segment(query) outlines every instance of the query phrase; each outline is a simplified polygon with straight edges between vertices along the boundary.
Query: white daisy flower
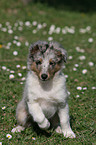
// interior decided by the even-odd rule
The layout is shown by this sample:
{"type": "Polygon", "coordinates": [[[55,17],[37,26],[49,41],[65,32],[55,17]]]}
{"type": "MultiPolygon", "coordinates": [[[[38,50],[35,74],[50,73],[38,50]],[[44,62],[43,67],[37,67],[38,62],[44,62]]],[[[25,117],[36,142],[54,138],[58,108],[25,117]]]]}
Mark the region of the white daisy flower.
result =
{"type": "Polygon", "coordinates": [[[23,22],[21,21],[19,21],[19,25],[22,26],[23,26],[23,22]]]}
{"type": "Polygon", "coordinates": [[[87,87],[84,87],[83,90],[87,90],[87,87]]]}
{"type": "Polygon", "coordinates": [[[6,107],[4,107],[6,106],[2,107],[2,110],[5,110],[6,107]]]}
{"type": "Polygon", "coordinates": [[[0,142],[0,145],[2,145],[2,142],[0,142]]]}
{"type": "Polygon", "coordinates": [[[87,31],[91,31],[91,26],[87,26],[86,29],[87,31]]]}
{"type": "Polygon", "coordinates": [[[69,96],[71,94],[68,90],[67,92],[69,96]]]}
{"type": "Polygon", "coordinates": [[[9,29],[8,32],[10,34],[14,33],[13,32],[13,30],[9,29]]]}
{"type": "Polygon", "coordinates": [[[54,32],[55,30],[55,25],[51,25],[49,29],[50,31],[54,32]]]}
{"type": "Polygon", "coordinates": [[[76,48],[77,52],[80,52],[80,47],[77,46],[76,48]]]}
{"type": "Polygon", "coordinates": [[[81,71],[83,72],[81,73],[86,74],[87,73],[87,69],[85,69],[81,71]]]}
{"type": "Polygon", "coordinates": [[[1,29],[2,25],[0,22],[0,27],[1,29]]]}
{"type": "Polygon", "coordinates": [[[53,39],[53,37],[48,37],[48,41],[52,41],[53,39]]]}
{"type": "Polygon", "coordinates": [[[27,40],[25,43],[25,46],[29,46],[29,42],[27,40]]]}
{"type": "Polygon", "coordinates": [[[10,46],[13,44],[10,42],[9,41],[7,45],[10,46]]]}
{"type": "Polygon", "coordinates": [[[16,65],[17,68],[20,68],[20,65],[16,65]]]}
{"type": "Polygon", "coordinates": [[[70,60],[74,57],[71,56],[69,56],[68,59],[70,60]]]}
{"type": "Polygon", "coordinates": [[[50,31],[48,33],[49,35],[53,35],[51,34],[54,32],[50,31]]]}
{"type": "Polygon", "coordinates": [[[84,56],[80,56],[79,59],[81,60],[85,60],[87,58],[84,56]]]}
{"type": "Polygon", "coordinates": [[[19,28],[18,26],[18,30],[21,31],[24,29],[20,26],[19,28]]]}
{"type": "Polygon", "coordinates": [[[68,78],[68,75],[65,75],[65,78],[68,78]]]}
{"type": "Polygon", "coordinates": [[[82,90],[82,87],[78,86],[77,89],[78,90],[82,90]]]}
{"type": "Polygon", "coordinates": [[[21,73],[17,73],[19,74],[17,75],[21,77],[23,75],[21,73]]]}
{"type": "Polygon", "coordinates": [[[15,23],[14,26],[17,27],[18,25],[18,23],[15,23]]]}
{"type": "Polygon", "coordinates": [[[26,69],[27,67],[26,66],[22,66],[22,69],[26,69]]]}
{"type": "Polygon", "coordinates": [[[10,69],[7,69],[7,71],[10,71],[10,69]]]}
{"type": "Polygon", "coordinates": [[[40,24],[38,24],[37,27],[37,29],[42,29],[42,25],[40,24]]]}
{"type": "Polygon", "coordinates": [[[78,67],[80,65],[76,64],[75,63],[75,67],[78,67]]]}
{"type": "Polygon", "coordinates": [[[96,89],[96,87],[92,87],[93,90],[96,89]]]}
{"type": "Polygon", "coordinates": [[[2,69],[5,70],[7,69],[6,66],[2,66],[2,69]]]}
{"type": "Polygon", "coordinates": [[[79,49],[81,48],[77,46],[76,49],[77,53],[78,52],[84,53],[86,51],[83,49],[79,49]]]}
{"type": "Polygon", "coordinates": [[[68,31],[69,33],[74,34],[75,32],[75,30],[71,28],[69,28],[68,31]]]}
{"type": "Polygon", "coordinates": [[[16,44],[18,42],[15,40],[13,40],[13,44],[16,44]]]}
{"type": "Polygon", "coordinates": [[[18,55],[18,53],[19,52],[15,51],[14,50],[13,55],[17,56],[15,55],[18,55]]]}
{"type": "Polygon", "coordinates": [[[66,34],[67,32],[63,27],[62,32],[62,34],[66,34]]]}
{"type": "Polygon", "coordinates": [[[23,83],[24,82],[20,82],[21,86],[23,83]]]}
{"type": "Polygon", "coordinates": [[[32,140],[36,140],[36,138],[34,137],[32,137],[32,140]]]}
{"type": "Polygon", "coordinates": [[[21,46],[21,42],[17,42],[16,44],[17,46],[21,46]]]}
{"type": "Polygon", "coordinates": [[[92,62],[87,63],[90,65],[88,66],[93,66],[95,64],[92,62]]]}
{"type": "Polygon", "coordinates": [[[26,21],[25,24],[26,26],[30,26],[31,25],[30,21],[26,21]]]}
{"type": "Polygon", "coordinates": [[[79,98],[81,96],[77,95],[76,94],[76,98],[79,98]]]}
{"type": "Polygon", "coordinates": [[[85,32],[86,34],[86,29],[81,28],[79,32],[84,34],[85,32]]]}
{"type": "Polygon", "coordinates": [[[93,41],[93,38],[89,38],[88,41],[90,43],[94,42],[93,41]]]}
{"type": "Polygon", "coordinates": [[[86,51],[84,49],[80,49],[80,52],[83,53],[86,51]]]}
{"type": "Polygon", "coordinates": [[[10,73],[15,73],[15,71],[11,70],[10,73]]]}
{"type": "Polygon", "coordinates": [[[7,28],[2,28],[1,30],[4,32],[8,31],[7,30],[7,28]]]}
{"type": "Polygon", "coordinates": [[[13,79],[14,77],[14,75],[12,73],[10,76],[9,74],[9,79],[13,79]]]}
{"type": "Polygon", "coordinates": [[[37,21],[33,21],[32,25],[35,26],[37,25],[37,21]]]}
{"type": "Polygon", "coordinates": [[[8,29],[12,29],[12,26],[10,25],[9,24],[8,29]]]}
{"type": "Polygon", "coordinates": [[[14,36],[14,39],[18,40],[18,36],[14,36]]]}
{"type": "Polygon", "coordinates": [[[25,81],[27,79],[24,77],[20,80],[25,81]]]}
{"type": "Polygon", "coordinates": [[[60,26],[59,28],[58,26],[55,30],[55,33],[59,34],[61,30],[60,26]]]}
{"type": "Polygon", "coordinates": [[[77,69],[75,68],[73,68],[73,71],[77,71],[77,69]]]}
{"type": "Polygon", "coordinates": [[[8,134],[5,136],[9,139],[13,138],[12,137],[12,135],[8,134]]]}
{"type": "Polygon", "coordinates": [[[34,29],[33,32],[33,34],[36,34],[37,32],[38,31],[34,29]]]}
{"type": "Polygon", "coordinates": [[[46,27],[48,25],[45,23],[43,23],[43,27],[46,27]]]}
{"type": "Polygon", "coordinates": [[[10,46],[7,46],[4,48],[9,49],[10,49],[10,46]]]}

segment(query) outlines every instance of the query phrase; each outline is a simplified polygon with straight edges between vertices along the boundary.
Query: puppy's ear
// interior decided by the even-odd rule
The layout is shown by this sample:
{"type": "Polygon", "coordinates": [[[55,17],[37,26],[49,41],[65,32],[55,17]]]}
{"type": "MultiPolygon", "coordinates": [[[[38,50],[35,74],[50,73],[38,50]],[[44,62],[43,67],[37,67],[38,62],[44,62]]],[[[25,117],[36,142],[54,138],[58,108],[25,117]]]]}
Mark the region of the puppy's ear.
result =
{"type": "Polygon", "coordinates": [[[65,49],[61,48],[60,48],[62,56],[63,61],[66,63],[67,61],[67,51],[65,49]]]}
{"type": "Polygon", "coordinates": [[[66,50],[62,48],[58,48],[56,51],[57,56],[61,59],[59,60],[63,60],[66,64],[67,58],[67,51],[66,50]]]}
{"type": "Polygon", "coordinates": [[[31,44],[30,49],[29,47],[29,52],[27,62],[27,67],[29,71],[30,69],[30,68],[34,60],[34,55],[39,49],[38,45],[36,44],[31,44]]]}
{"type": "Polygon", "coordinates": [[[51,42],[50,44],[50,48],[51,46],[52,48],[56,50],[57,54],[58,57],[65,62],[67,61],[67,51],[63,48],[61,44],[57,42],[51,42]],[[52,46],[53,46],[54,47],[52,47],[52,46]]]}
{"type": "Polygon", "coordinates": [[[38,44],[31,44],[30,48],[29,49],[29,56],[30,58],[34,56],[33,55],[39,50],[39,48],[38,44]]]}

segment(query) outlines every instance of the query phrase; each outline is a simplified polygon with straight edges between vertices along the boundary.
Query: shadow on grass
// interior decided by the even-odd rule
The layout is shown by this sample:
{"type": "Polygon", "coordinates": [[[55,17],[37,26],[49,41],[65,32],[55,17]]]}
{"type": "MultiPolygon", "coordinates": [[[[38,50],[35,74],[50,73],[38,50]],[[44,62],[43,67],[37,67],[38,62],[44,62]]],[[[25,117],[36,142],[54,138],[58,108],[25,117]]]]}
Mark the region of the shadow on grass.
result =
{"type": "MultiPolygon", "coordinates": [[[[31,126],[32,130],[35,130],[33,131],[37,133],[37,135],[41,135],[42,136],[43,135],[47,137],[49,137],[53,134],[49,131],[52,129],[52,126],[47,130],[46,131],[39,128],[37,124],[38,123],[33,122],[31,126]]],[[[73,124],[72,126],[73,122],[75,122],[75,119],[71,114],[70,119],[70,125],[72,128],[73,124]]],[[[53,131],[55,129],[54,127],[53,131]]]]}
{"type": "MultiPolygon", "coordinates": [[[[92,12],[96,11],[96,0],[90,0],[92,1],[88,0],[30,0],[30,4],[34,3],[32,2],[37,3],[38,2],[46,4],[49,6],[53,7],[57,9],[60,9],[72,11],[87,12],[92,12]]],[[[27,1],[29,0],[24,0],[27,1]]]]}
{"type": "Polygon", "coordinates": [[[32,129],[38,134],[36,135],[43,135],[47,137],[49,137],[53,134],[52,133],[51,134],[49,130],[45,131],[46,130],[42,130],[38,127],[37,123],[33,123],[32,129]]]}
{"type": "Polygon", "coordinates": [[[73,126],[73,122],[75,122],[75,116],[74,118],[71,114],[70,119],[70,126],[72,127],[73,126]]]}

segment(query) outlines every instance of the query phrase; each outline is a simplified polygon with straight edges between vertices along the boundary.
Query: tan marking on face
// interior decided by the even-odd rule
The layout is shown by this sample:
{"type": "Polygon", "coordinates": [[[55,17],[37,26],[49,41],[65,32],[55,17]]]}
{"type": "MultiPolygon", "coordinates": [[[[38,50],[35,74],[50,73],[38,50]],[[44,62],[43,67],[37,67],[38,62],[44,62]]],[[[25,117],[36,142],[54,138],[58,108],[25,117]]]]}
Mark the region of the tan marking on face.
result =
{"type": "Polygon", "coordinates": [[[31,70],[35,72],[38,77],[40,78],[40,74],[41,68],[39,70],[38,67],[37,67],[35,62],[33,62],[31,66],[31,70]]]}
{"type": "Polygon", "coordinates": [[[51,59],[50,58],[49,63],[54,61],[51,59]]]}
{"type": "Polygon", "coordinates": [[[43,61],[41,57],[39,60],[42,64],[42,60],[43,61]]]}
{"type": "Polygon", "coordinates": [[[50,64],[50,62],[54,62],[54,60],[50,59],[49,62],[50,64]]]}
{"type": "Polygon", "coordinates": [[[58,72],[61,68],[61,65],[57,63],[54,67],[55,68],[50,69],[52,68],[49,68],[48,73],[49,78],[53,77],[57,71],[58,72]]]}

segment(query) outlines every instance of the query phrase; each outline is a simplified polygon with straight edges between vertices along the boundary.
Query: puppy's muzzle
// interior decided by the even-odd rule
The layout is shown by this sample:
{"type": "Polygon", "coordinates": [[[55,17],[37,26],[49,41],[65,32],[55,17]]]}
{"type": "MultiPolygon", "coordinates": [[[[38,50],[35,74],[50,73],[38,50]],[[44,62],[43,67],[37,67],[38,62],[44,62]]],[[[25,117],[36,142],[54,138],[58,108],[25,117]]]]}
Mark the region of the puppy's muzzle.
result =
{"type": "Polygon", "coordinates": [[[48,75],[46,74],[42,74],[41,77],[42,80],[44,81],[48,79],[48,75]]]}

